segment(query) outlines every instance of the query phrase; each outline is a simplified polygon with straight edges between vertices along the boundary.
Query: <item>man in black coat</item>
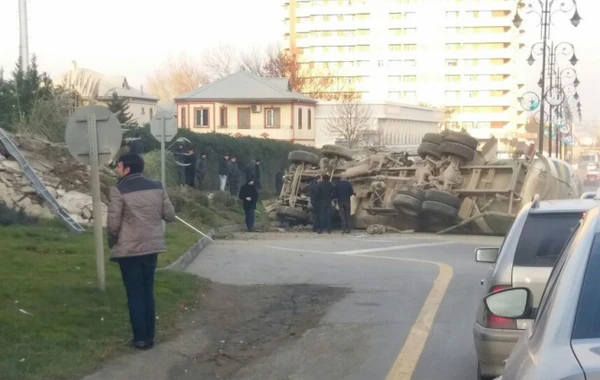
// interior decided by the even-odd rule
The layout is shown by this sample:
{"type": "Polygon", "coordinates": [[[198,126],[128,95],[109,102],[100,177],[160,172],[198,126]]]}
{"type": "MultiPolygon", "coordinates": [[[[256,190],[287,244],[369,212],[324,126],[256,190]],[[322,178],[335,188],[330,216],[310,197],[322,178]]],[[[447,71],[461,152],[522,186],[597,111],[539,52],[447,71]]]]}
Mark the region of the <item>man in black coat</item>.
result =
{"type": "Polygon", "coordinates": [[[351,197],[353,195],[355,195],[353,187],[351,183],[345,178],[343,178],[335,184],[335,191],[342,223],[343,234],[350,233],[351,229],[350,225],[351,197]]]}
{"type": "Polygon", "coordinates": [[[323,177],[318,176],[311,182],[310,187],[310,199],[312,207],[313,223],[313,229],[312,227],[313,232],[317,232],[319,229],[319,218],[317,197],[319,184],[321,183],[323,177]]]}
{"type": "Polygon", "coordinates": [[[185,163],[188,164],[184,169],[186,185],[195,188],[195,181],[196,161],[196,157],[195,153],[193,149],[189,149],[186,155],[185,159],[185,163]]]}
{"type": "Polygon", "coordinates": [[[261,161],[258,157],[257,159],[251,162],[248,166],[246,171],[247,181],[251,178],[255,179],[254,180],[254,185],[258,191],[259,190],[261,189],[261,171],[260,167],[261,161]]]}
{"type": "Polygon", "coordinates": [[[241,172],[238,165],[236,156],[232,156],[229,162],[228,169],[227,177],[229,184],[229,188],[231,196],[236,197],[234,196],[238,195],[241,172]]]}
{"type": "Polygon", "coordinates": [[[324,175],[321,183],[317,187],[316,201],[317,205],[318,223],[318,228],[317,232],[321,234],[325,228],[329,234],[332,232],[331,220],[332,208],[332,202],[335,197],[335,187],[330,181],[330,175],[324,175]]]}
{"type": "Polygon", "coordinates": [[[248,232],[254,231],[254,222],[256,206],[259,196],[258,191],[254,185],[254,179],[250,178],[241,188],[238,195],[239,199],[243,201],[243,207],[245,214],[245,221],[247,228],[248,232]]]}
{"type": "Polygon", "coordinates": [[[202,152],[200,155],[200,157],[196,163],[196,171],[197,187],[200,191],[205,189],[205,185],[207,172],[207,163],[206,158],[207,158],[206,154],[202,152]]]}
{"type": "Polygon", "coordinates": [[[229,154],[225,153],[223,158],[219,161],[219,187],[220,191],[225,191],[225,188],[227,183],[227,179],[229,168],[229,154]]]}

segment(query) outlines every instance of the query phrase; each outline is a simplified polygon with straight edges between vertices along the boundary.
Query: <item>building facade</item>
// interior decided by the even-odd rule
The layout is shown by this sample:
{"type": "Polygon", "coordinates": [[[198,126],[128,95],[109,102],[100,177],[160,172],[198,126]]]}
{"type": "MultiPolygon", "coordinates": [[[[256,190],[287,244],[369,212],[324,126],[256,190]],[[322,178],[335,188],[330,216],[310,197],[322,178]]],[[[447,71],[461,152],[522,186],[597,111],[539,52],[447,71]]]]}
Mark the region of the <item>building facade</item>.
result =
{"type": "Polygon", "coordinates": [[[515,2],[503,0],[284,0],[285,47],[301,52],[302,65],[309,65],[311,70],[332,72],[341,77],[367,100],[371,102],[398,101],[415,104],[428,104],[449,110],[448,128],[467,130],[476,137],[512,138],[524,127],[525,115],[518,102],[523,87],[525,62],[521,59],[523,46],[519,31],[511,26],[515,2]]]}
{"type": "Polygon", "coordinates": [[[292,91],[287,78],[264,78],[245,71],[241,71],[201,87],[189,93],[174,98],[179,128],[189,129],[197,133],[223,133],[238,137],[245,136],[282,140],[311,146],[315,146],[315,115],[316,101],[302,94],[292,91]]]}

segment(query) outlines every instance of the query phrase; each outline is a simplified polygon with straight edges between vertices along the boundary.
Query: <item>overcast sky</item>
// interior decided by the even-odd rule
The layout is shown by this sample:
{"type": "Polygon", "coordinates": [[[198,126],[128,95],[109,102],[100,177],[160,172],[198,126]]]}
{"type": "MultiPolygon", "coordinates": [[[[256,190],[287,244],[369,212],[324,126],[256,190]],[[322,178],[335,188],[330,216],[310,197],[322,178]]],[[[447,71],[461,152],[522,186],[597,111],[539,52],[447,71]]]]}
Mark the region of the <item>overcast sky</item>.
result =
{"type": "MultiPolygon", "coordinates": [[[[146,82],[147,75],[172,56],[182,51],[196,56],[204,49],[221,41],[233,43],[244,49],[255,44],[266,45],[278,42],[282,33],[282,0],[226,0],[210,1],[175,0],[150,2],[143,0],[104,0],[100,2],[85,0],[28,0],[30,49],[30,54],[36,54],[41,68],[55,75],[70,69],[72,60],[76,60],[79,67],[86,67],[107,75],[126,75],[131,85],[138,87],[146,82]]],[[[594,103],[600,92],[598,86],[600,59],[600,21],[593,16],[600,15],[600,0],[577,0],[583,21],[577,29],[571,26],[566,15],[559,13],[554,15],[553,38],[556,42],[566,41],[574,43],[580,63],[576,66],[581,83],[579,90],[581,97],[584,119],[600,119],[600,108],[594,103]]],[[[9,72],[17,61],[19,40],[18,0],[3,0],[0,9],[0,64],[9,72]]],[[[525,68],[535,84],[539,77],[540,64],[525,68]]],[[[536,30],[537,20],[526,19],[523,27],[536,30]]],[[[534,84],[525,90],[540,91],[534,84]]]]}

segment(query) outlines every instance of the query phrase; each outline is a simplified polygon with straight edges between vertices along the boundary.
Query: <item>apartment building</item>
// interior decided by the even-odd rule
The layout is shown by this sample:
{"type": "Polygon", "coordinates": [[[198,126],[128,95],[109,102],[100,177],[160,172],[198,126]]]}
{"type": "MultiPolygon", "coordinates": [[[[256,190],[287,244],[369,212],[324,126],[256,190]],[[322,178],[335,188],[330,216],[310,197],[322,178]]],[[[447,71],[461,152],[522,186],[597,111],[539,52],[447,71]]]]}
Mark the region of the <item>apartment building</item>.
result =
{"type": "Polygon", "coordinates": [[[324,73],[333,73],[369,101],[394,101],[443,107],[451,111],[447,126],[453,129],[465,128],[476,137],[483,138],[493,135],[502,140],[516,137],[524,127],[525,115],[517,100],[523,90],[525,63],[522,56],[520,33],[511,25],[516,3],[504,0],[284,0],[284,21],[285,25],[284,46],[301,52],[302,63],[318,76],[324,73]]]}

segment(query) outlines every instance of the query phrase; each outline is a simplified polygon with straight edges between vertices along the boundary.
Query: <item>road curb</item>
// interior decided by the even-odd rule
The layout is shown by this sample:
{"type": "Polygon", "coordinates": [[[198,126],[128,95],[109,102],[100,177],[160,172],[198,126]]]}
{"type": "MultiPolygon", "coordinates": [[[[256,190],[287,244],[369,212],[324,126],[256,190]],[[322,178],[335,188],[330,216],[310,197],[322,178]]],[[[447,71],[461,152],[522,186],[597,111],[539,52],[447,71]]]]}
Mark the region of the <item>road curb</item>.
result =
{"type": "MultiPolygon", "coordinates": [[[[202,237],[185,253],[172,263],[165,267],[159,268],[156,270],[163,270],[184,271],[196,258],[202,251],[206,247],[212,243],[210,239],[202,237]]],[[[223,226],[210,230],[207,234],[211,239],[215,235],[233,233],[242,231],[246,229],[246,224],[239,224],[235,225],[223,226]]],[[[255,224],[256,227],[262,227],[269,224],[266,222],[260,222],[255,224]]]]}

